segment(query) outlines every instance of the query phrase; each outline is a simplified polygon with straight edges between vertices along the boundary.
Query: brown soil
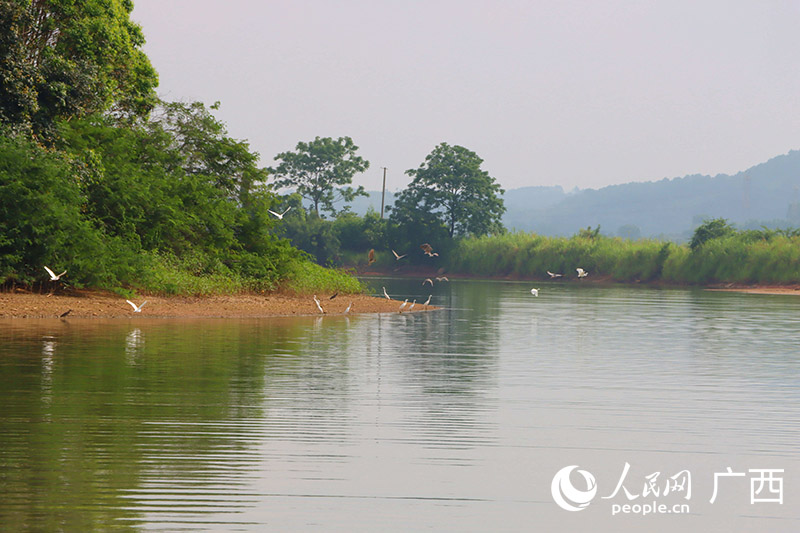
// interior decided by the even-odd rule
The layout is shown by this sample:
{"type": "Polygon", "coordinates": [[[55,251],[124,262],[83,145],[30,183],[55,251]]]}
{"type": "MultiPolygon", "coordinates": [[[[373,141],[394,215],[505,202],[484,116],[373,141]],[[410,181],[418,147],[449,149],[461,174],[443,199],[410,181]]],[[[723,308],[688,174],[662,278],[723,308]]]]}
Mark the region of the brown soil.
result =
{"type": "MultiPolygon", "coordinates": [[[[148,296],[135,299],[136,304],[148,300],[140,313],[134,313],[132,308],[122,297],[112,293],[97,291],[76,291],[70,294],[0,293],[0,318],[55,318],[70,310],[68,317],[84,318],[159,317],[157,318],[214,317],[228,317],[232,318],[286,316],[320,315],[312,297],[280,294],[260,295],[251,294],[201,297],[174,297],[148,296]]],[[[339,295],[331,301],[330,294],[318,294],[321,304],[327,315],[342,315],[349,304],[354,303],[349,314],[398,312],[401,302],[363,295],[339,295]]],[[[433,306],[422,306],[417,304],[412,312],[437,309],[433,306]]]]}

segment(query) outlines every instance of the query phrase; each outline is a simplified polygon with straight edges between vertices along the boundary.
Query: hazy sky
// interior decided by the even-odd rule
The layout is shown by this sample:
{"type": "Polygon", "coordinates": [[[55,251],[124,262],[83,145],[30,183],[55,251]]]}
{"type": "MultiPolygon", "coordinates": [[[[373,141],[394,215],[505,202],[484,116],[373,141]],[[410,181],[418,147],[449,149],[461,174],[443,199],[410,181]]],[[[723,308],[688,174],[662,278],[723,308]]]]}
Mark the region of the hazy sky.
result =
{"type": "Polygon", "coordinates": [[[534,185],[593,187],[692,174],[734,173],[800,146],[800,1],[738,0],[591,1],[413,0],[382,1],[214,0],[136,0],[132,18],[142,25],[147,41],[145,49],[160,76],[160,95],[169,100],[221,102],[219,115],[234,138],[247,139],[268,167],[276,154],[317,136],[351,136],[372,167],[355,182],[379,190],[384,165],[389,190],[405,187],[409,180],[403,171],[417,167],[440,141],[465,146],[484,158],[484,168],[506,188],[534,185]]]}

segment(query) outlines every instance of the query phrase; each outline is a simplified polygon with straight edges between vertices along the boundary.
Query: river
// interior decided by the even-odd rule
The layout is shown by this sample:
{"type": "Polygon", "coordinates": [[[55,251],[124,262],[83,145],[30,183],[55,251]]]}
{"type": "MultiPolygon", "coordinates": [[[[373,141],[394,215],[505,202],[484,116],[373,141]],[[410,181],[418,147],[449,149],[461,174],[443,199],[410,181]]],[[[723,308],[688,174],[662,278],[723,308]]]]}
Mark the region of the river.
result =
{"type": "Polygon", "coordinates": [[[430,293],[442,310],[418,313],[235,320],[226,319],[0,320],[0,530],[5,531],[676,531],[799,531],[800,520],[800,298],[660,288],[459,280],[422,287],[419,280],[371,279],[376,295],[384,285],[394,298],[424,301],[430,293]]]}

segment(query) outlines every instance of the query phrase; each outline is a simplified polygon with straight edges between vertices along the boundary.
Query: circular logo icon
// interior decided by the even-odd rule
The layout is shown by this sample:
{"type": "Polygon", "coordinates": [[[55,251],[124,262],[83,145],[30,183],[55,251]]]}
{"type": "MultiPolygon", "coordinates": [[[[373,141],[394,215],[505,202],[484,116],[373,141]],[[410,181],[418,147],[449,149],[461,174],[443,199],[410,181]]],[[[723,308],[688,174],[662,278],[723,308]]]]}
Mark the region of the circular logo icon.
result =
{"type": "Polygon", "coordinates": [[[556,473],[551,484],[551,492],[554,500],[561,508],[570,511],[579,511],[585,509],[596,495],[597,489],[596,480],[592,474],[584,470],[577,470],[577,473],[581,475],[585,481],[586,489],[582,490],[575,487],[570,479],[570,475],[577,467],[577,465],[571,465],[563,468],[556,473]]]}

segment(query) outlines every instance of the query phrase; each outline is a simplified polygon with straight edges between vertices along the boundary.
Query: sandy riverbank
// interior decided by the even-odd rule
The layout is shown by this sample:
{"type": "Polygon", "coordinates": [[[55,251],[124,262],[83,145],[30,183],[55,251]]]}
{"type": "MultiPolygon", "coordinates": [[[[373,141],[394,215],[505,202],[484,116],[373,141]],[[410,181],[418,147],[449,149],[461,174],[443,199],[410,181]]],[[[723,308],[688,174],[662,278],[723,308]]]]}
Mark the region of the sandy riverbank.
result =
{"type": "MultiPolygon", "coordinates": [[[[276,294],[264,295],[237,295],[198,297],[172,297],[146,296],[135,300],[137,304],[147,299],[147,304],[136,314],[123,297],[111,293],[95,291],[80,291],[73,294],[52,295],[25,293],[0,293],[0,318],[56,318],[69,311],[68,317],[83,318],[115,318],[130,317],[175,318],[216,317],[239,318],[286,316],[320,315],[311,297],[276,294]]],[[[327,315],[341,315],[349,304],[354,303],[349,314],[398,312],[401,302],[363,295],[340,295],[330,301],[330,294],[318,294],[327,315]]],[[[436,309],[433,305],[425,307],[417,304],[413,312],[436,309]]]]}

